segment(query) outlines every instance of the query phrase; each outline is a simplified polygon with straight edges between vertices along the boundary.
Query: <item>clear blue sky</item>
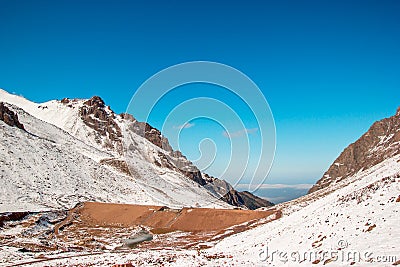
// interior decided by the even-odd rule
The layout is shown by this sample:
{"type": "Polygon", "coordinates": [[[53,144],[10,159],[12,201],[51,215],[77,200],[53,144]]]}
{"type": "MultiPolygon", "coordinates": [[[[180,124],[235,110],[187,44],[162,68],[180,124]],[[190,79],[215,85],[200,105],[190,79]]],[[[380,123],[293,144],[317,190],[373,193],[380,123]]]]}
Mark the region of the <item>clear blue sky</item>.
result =
{"type": "MultiPolygon", "coordinates": [[[[195,3],[187,1],[99,1],[2,1],[0,3],[0,87],[37,102],[66,97],[87,98],[98,94],[118,113],[124,111],[133,93],[147,78],[166,67],[186,61],[205,60],[220,62],[235,67],[249,76],[262,90],[271,107],[277,127],[277,148],[276,159],[268,182],[285,183],[300,183],[315,182],[346,146],[357,139],[376,120],[392,115],[400,104],[400,1],[199,1],[195,3]]],[[[195,158],[197,147],[183,146],[184,153],[195,158]]],[[[154,126],[160,127],[159,122],[153,121],[154,126]]]]}

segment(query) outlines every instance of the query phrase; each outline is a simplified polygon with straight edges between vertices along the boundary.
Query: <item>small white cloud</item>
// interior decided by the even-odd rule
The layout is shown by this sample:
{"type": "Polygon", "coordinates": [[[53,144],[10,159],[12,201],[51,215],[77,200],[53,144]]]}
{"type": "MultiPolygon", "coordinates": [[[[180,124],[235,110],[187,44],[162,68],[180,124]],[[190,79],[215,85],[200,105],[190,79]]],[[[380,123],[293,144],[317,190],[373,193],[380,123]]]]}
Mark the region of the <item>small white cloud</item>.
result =
{"type": "Polygon", "coordinates": [[[246,128],[235,132],[231,132],[223,131],[223,136],[229,138],[235,138],[244,136],[246,134],[250,134],[254,133],[258,131],[258,128],[252,128],[248,129],[246,128]]]}
{"type": "Polygon", "coordinates": [[[182,124],[184,125],[174,126],[174,129],[187,129],[192,127],[195,126],[195,123],[191,123],[187,122],[189,123],[182,124]]]}

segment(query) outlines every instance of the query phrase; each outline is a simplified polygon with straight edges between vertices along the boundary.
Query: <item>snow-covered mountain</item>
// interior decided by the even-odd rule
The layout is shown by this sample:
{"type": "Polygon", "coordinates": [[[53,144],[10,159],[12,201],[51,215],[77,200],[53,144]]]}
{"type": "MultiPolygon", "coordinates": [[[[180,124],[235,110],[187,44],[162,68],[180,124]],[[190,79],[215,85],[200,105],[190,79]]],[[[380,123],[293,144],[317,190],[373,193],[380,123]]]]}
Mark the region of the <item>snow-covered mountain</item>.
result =
{"type": "MultiPolygon", "coordinates": [[[[2,183],[2,193],[0,197],[0,211],[38,210],[60,208],[70,208],[79,202],[90,200],[95,201],[167,205],[172,207],[193,206],[217,207],[232,208],[230,204],[238,206],[246,206],[241,198],[233,198],[229,195],[239,195],[232,187],[230,191],[225,191],[220,185],[221,180],[214,178],[206,180],[197,168],[178,151],[173,151],[165,137],[156,129],[145,123],[138,122],[129,114],[116,114],[98,96],[87,100],[79,99],[71,99],[55,100],[38,104],[0,89],[0,101],[4,110],[11,114],[15,114],[16,120],[24,127],[15,127],[7,122],[8,115],[0,121],[1,148],[0,159],[0,172],[2,183]]],[[[266,201],[258,205],[268,206],[272,204],[266,201]]]]}
{"type": "Polygon", "coordinates": [[[376,165],[384,160],[400,153],[400,106],[395,115],[391,117],[383,119],[374,123],[366,133],[355,142],[349,145],[340,155],[323,175],[323,177],[309,190],[312,192],[328,186],[333,183],[346,179],[350,176],[355,174],[360,171],[364,170],[376,165]]]}
{"type": "MultiPolygon", "coordinates": [[[[253,221],[250,228],[248,222],[221,231],[212,239],[186,249],[175,249],[166,243],[164,248],[118,251],[113,248],[107,248],[91,253],[77,251],[46,253],[34,263],[38,266],[59,265],[64,266],[99,265],[108,266],[118,263],[130,263],[134,266],[234,266],[390,266],[400,265],[400,231],[398,226],[400,210],[400,153],[399,149],[400,115],[399,109],[395,116],[375,123],[358,141],[346,148],[310,193],[297,199],[268,208],[268,217],[253,221]]],[[[179,153],[169,148],[168,143],[157,130],[146,124],[139,123],[129,115],[114,115],[108,107],[103,109],[110,116],[116,116],[115,124],[111,123],[101,114],[91,116],[91,108],[98,99],[84,100],[65,100],[46,104],[18,103],[26,100],[7,94],[9,104],[0,105],[1,157],[0,170],[4,183],[0,206],[4,210],[39,209],[50,208],[47,203],[51,203],[56,207],[64,207],[76,202],[92,199],[105,201],[133,203],[158,203],[159,199],[177,205],[197,205],[185,197],[197,197],[196,202],[208,202],[213,195],[232,190],[229,184],[204,174],[198,174],[195,167],[179,153]],[[120,155],[125,150],[114,141],[126,135],[132,142],[133,177],[129,175],[131,171],[120,155]],[[61,122],[49,111],[58,109],[71,119],[61,122]],[[206,189],[198,184],[214,182],[214,187],[206,189]],[[86,122],[79,119],[82,114],[91,118],[86,122]],[[70,114],[62,105],[76,111],[70,114]],[[151,190],[155,197],[140,190],[151,190]],[[144,138],[136,133],[144,130],[144,138]],[[140,178],[143,171],[149,174],[140,178]],[[93,118],[104,117],[98,122],[93,118]],[[187,169],[192,176],[185,175],[187,169]],[[83,108],[88,112],[80,113],[83,108]]],[[[17,245],[4,246],[0,251],[4,263],[29,261],[38,254],[21,253],[17,245]]],[[[20,239],[26,239],[22,245],[28,248],[33,234],[23,235],[27,230],[14,219],[7,218],[3,243],[8,244],[7,238],[18,232],[20,239]]],[[[155,241],[175,239],[185,233],[177,232],[170,235],[155,234],[155,241]]],[[[212,205],[228,207],[226,202],[216,201],[212,205]]],[[[236,191],[227,196],[232,199],[238,198],[236,191]]],[[[96,224],[97,238],[103,238],[96,224]]],[[[38,238],[31,242],[38,244],[43,241],[38,238]]],[[[30,224],[39,227],[41,220],[30,224]]],[[[27,214],[12,213],[19,218],[27,214]]]]}

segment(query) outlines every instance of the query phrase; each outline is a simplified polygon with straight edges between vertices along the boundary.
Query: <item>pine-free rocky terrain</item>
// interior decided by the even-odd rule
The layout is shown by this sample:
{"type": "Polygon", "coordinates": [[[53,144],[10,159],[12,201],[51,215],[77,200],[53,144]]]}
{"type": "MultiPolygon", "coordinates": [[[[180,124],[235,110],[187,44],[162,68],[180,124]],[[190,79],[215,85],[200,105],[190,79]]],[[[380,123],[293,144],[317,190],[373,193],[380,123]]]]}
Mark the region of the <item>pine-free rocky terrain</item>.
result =
{"type": "Polygon", "coordinates": [[[121,264],[136,266],[318,266],[400,266],[400,231],[398,226],[400,206],[400,110],[393,116],[375,123],[361,138],[345,149],[307,195],[288,202],[275,205],[248,192],[238,192],[227,182],[202,173],[178,151],[174,151],[160,131],[128,114],[115,114],[99,96],[88,99],[61,99],[38,104],[0,89],[0,169],[1,181],[0,210],[0,266],[111,266],[121,264]],[[128,247],[125,242],[142,231],[152,234],[152,240],[128,247]]]}

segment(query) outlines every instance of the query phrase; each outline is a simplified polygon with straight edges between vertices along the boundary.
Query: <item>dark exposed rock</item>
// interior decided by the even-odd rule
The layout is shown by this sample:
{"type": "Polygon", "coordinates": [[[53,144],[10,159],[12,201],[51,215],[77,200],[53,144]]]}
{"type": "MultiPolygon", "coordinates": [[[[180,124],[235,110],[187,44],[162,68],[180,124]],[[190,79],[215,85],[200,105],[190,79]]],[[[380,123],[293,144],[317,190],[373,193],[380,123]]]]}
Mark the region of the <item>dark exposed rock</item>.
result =
{"type": "Polygon", "coordinates": [[[205,186],[206,182],[203,178],[200,171],[195,172],[191,171],[181,171],[183,174],[184,175],[190,179],[203,186],[204,184],[205,186]]]}
{"type": "Polygon", "coordinates": [[[221,201],[222,200],[232,205],[240,207],[245,206],[244,203],[244,202],[240,195],[236,190],[232,189],[229,191],[221,197],[221,201]]]}
{"type": "Polygon", "coordinates": [[[157,146],[161,148],[163,148],[162,143],[163,145],[161,133],[158,129],[154,128],[147,123],[145,123],[144,137],[152,143],[157,146]]]}
{"type": "Polygon", "coordinates": [[[91,128],[95,130],[96,140],[99,144],[103,144],[106,148],[113,149],[122,154],[122,142],[121,138],[122,136],[121,129],[115,121],[115,114],[110,109],[107,111],[104,101],[98,96],[95,96],[90,99],[86,101],[79,111],[81,117],[84,123],[91,128]]]}
{"type": "Polygon", "coordinates": [[[0,227],[2,227],[3,226],[5,222],[12,221],[17,221],[21,220],[28,215],[29,215],[29,212],[8,212],[10,213],[6,213],[0,214],[0,227]]]}
{"type": "Polygon", "coordinates": [[[215,195],[220,196],[220,200],[221,199],[229,204],[240,207],[245,207],[249,209],[255,209],[263,207],[269,207],[275,205],[268,201],[258,197],[249,192],[245,191],[244,192],[240,192],[234,189],[229,183],[224,180],[219,179],[211,176],[207,174],[204,174],[204,177],[208,184],[204,187],[215,195]]]}
{"type": "Polygon", "coordinates": [[[4,121],[6,124],[10,126],[19,128],[24,130],[24,125],[19,122],[17,114],[15,113],[11,110],[2,102],[0,102],[0,120],[4,121]]]}
{"type": "MultiPolygon", "coordinates": [[[[160,131],[149,124],[145,122],[140,122],[134,119],[133,120],[132,130],[137,134],[145,138],[155,145],[163,149],[168,152],[173,152],[173,150],[169,143],[168,139],[162,135],[160,131]]],[[[132,121],[133,116],[125,114],[122,117],[132,121]]]]}
{"type": "Polygon", "coordinates": [[[207,183],[203,178],[199,169],[196,167],[189,161],[185,158],[181,157],[177,157],[169,156],[159,151],[158,155],[161,160],[162,161],[157,163],[162,167],[168,168],[180,173],[199,184],[203,186],[207,183]]]}
{"type": "Polygon", "coordinates": [[[358,172],[358,171],[367,169],[379,163],[388,158],[400,153],[400,106],[395,115],[391,117],[375,122],[364,135],[355,142],[349,145],[340,155],[324,174],[322,178],[308,191],[310,193],[329,186],[332,182],[342,180],[358,172]]]}
{"type": "Polygon", "coordinates": [[[60,102],[64,104],[69,104],[70,102],[71,101],[67,98],[63,98],[60,102]]]}
{"type": "Polygon", "coordinates": [[[120,116],[121,118],[129,121],[133,122],[135,121],[134,117],[130,114],[126,113],[121,113],[120,116]]]}
{"type": "Polygon", "coordinates": [[[179,151],[173,151],[171,154],[172,156],[178,158],[182,158],[186,159],[186,157],[179,151]]]}
{"type": "Polygon", "coordinates": [[[27,248],[22,248],[18,249],[18,252],[25,253],[30,253],[34,252],[34,251],[27,248]]]}
{"type": "Polygon", "coordinates": [[[254,210],[261,207],[269,207],[274,205],[273,203],[268,201],[268,200],[258,197],[247,191],[242,191],[244,192],[239,192],[239,196],[240,196],[242,200],[244,205],[248,208],[254,210]]]}
{"type": "Polygon", "coordinates": [[[119,160],[114,158],[110,158],[108,159],[101,159],[100,162],[102,164],[108,165],[113,167],[123,173],[127,175],[131,175],[128,164],[123,160],[119,160]]]}

